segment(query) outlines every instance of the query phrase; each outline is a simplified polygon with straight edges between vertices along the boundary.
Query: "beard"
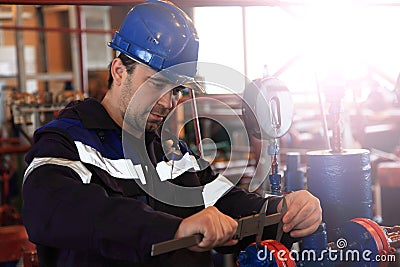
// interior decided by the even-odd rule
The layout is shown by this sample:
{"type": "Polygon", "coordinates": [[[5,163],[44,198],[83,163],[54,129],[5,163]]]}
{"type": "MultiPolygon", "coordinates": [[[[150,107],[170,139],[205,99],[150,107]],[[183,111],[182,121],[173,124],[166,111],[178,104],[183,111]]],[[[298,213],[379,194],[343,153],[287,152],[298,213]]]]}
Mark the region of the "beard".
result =
{"type": "Polygon", "coordinates": [[[172,109],[167,109],[157,104],[150,110],[150,109],[141,106],[140,103],[131,103],[125,110],[123,114],[124,120],[124,124],[131,129],[138,133],[142,134],[145,132],[153,132],[157,131],[157,129],[163,125],[165,119],[168,115],[172,109]]]}
{"type": "Polygon", "coordinates": [[[145,117],[147,118],[146,123],[146,131],[151,132],[152,132],[156,131],[159,127],[163,125],[164,122],[166,117],[167,117],[171,110],[172,109],[169,109],[165,108],[158,104],[155,104],[155,105],[150,112],[146,113],[146,115],[145,117]],[[158,116],[163,118],[162,120],[158,119],[152,119],[150,115],[150,114],[154,114],[158,116]]]}
{"type": "Polygon", "coordinates": [[[135,92],[134,93],[131,87],[132,82],[129,76],[122,88],[121,92],[120,103],[120,112],[125,124],[131,129],[137,133],[141,135],[146,131],[149,132],[153,132],[157,130],[163,123],[166,118],[173,108],[166,108],[158,103],[156,98],[152,101],[147,97],[152,97],[148,95],[141,91],[135,92]]]}
{"type": "Polygon", "coordinates": [[[151,110],[148,108],[142,108],[143,101],[140,101],[140,96],[134,92],[131,88],[131,81],[130,76],[124,84],[121,90],[121,93],[119,101],[119,107],[120,113],[123,119],[124,129],[136,136],[139,137],[144,133],[147,127],[146,122],[151,110]]]}

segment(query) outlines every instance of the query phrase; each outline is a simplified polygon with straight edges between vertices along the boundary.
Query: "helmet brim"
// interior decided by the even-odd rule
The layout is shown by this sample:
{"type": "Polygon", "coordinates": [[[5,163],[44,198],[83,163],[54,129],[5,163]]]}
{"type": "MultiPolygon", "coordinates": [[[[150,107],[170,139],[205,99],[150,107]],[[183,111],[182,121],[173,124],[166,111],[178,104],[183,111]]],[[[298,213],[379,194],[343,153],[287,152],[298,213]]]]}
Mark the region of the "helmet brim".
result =
{"type": "MultiPolygon", "coordinates": [[[[182,86],[189,89],[194,90],[201,93],[206,94],[206,90],[193,78],[188,76],[179,74],[172,70],[179,68],[174,66],[160,71],[155,70],[156,71],[161,75],[177,86],[182,86]]],[[[124,53],[126,56],[138,63],[154,70],[153,68],[152,68],[146,64],[124,53]]],[[[184,63],[179,67],[183,67],[187,64],[195,64],[198,62],[188,62],[188,63],[184,63]]],[[[117,57],[120,53],[123,53],[117,50],[116,49],[117,55],[116,53],[117,57]]]]}

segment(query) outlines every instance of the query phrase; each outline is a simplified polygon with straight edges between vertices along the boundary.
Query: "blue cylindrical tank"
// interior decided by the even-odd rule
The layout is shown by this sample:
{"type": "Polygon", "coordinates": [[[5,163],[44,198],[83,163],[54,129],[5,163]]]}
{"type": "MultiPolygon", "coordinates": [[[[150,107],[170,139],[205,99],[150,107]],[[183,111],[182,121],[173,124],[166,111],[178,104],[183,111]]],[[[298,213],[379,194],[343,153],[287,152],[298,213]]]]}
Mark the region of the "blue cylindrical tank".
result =
{"type": "Polygon", "coordinates": [[[329,230],[339,227],[345,222],[357,217],[372,218],[372,193],[371,184],[369,151],[364,149],[349,149],[339,153],[333,153],[327,150],[315,151],[311,151],[306,154],[307,168],[307,185],[310,192],[319,198],[323,212],[323,220],[326,224],[329,238],[329,230]]]}

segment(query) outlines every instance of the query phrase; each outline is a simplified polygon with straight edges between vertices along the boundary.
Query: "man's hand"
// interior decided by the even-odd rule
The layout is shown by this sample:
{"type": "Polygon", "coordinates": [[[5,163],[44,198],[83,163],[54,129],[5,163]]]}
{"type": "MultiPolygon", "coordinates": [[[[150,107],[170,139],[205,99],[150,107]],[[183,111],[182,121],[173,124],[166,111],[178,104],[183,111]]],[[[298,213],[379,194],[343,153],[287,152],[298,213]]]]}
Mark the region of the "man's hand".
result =
{"type": "MultiPolygon", "coordinates": [[[[285,196],[287,204],[288,209],[286,215],[282,218],[283,224],[283,232],[292,232],[289,234],[293,237],[303,237],[311,234],[316,231],[318,227],[322,220],[322,211],[319,200],[306,190],[301,190],[289,194],[285,196]]],[[[282,206],[282,200],[278,205],[277,209],[279,213],[282,206]]]]}
{"type": "Polygon", "coordinates": [[[237,244],[238,240],[231,240],[236,231],[238,224],[235,220],[219,211],[216,207],[211,206],[191,216],[186,218],[181,222],[175,235],[175,238],[179,238],[195,234],[203,234],[203,239],[199,244],[188,249],[199,252],[207,251],[219,246],[229,246],[237,244]]]}

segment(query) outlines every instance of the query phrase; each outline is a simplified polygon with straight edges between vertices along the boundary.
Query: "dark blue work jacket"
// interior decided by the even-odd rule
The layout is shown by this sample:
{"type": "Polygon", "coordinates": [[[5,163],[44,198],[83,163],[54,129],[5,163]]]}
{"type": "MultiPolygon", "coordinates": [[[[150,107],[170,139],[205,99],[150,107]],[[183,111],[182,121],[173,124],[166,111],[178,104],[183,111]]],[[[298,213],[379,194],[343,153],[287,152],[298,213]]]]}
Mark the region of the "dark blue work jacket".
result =
{"type": "MultiPolygon", "coordinates": [[[[126,162],[123,151],[121,128],[115,124],[101,104],[92,98],[82,101],[72,103],[61,112],[58,118],[36,131],[34,137],[34,143],[26,158],[28,166],[23,187],[23,219],[31,241],[37,245],[40,266],[211,266],[210,253],[197,253],[184,249],[154,257],[150,256],[151,246],[155,243],[172,239],[182,219],[201,210],[205,206],[189,207],[179,207],[163,203],[151,197],[138,184],[139,180],[154,177],[157,164],[165,160],[160,138],[155,134],[147,134],[145,144],[148,156],[132,151],[130,159],[135,166],[145,164],[145,172],[127,172],[122,162],[126,162]],[[136,177],[129,177],[129,173],[136,177]]],[[[220,211],[234,218],[248,215],[260,209],[265,200],[257,195],[232,186],[215,204],[220,211]]],[[[198,171],[187,171],[168,181],[183,186],[200,186],[210,182],[217,177],[209,166],[198,171]]],[[[179,148],[183,155],[194,156],[183,142],[179,141],[179,148]]],[[[250,238],[225,251],[233,252],[254,240],[250,238]]],[[[265,238],[271,238],[276,234],[273,226],[265,230],[265,238]]],[[[277,201],[270,201],[268,212],[275,212],[277,201]]]]}

